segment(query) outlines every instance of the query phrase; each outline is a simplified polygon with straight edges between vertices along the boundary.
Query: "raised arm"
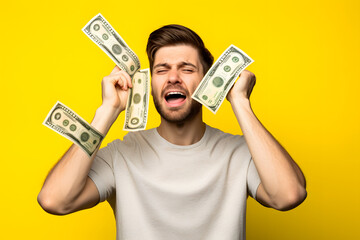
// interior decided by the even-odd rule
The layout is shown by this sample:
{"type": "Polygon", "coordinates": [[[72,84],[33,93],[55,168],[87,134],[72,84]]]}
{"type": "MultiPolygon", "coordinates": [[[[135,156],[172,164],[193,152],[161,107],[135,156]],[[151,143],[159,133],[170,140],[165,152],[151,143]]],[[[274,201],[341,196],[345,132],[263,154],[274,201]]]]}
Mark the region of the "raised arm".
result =
{"type": "Polygon", "coordinates": [[[281,210],[288,210],[293,208],[300,204],[306,197],[306,185],[304,176],[301,170],[288,153],[259,121],[251,109],[249,98],[256,81],[255,75],[245,69],[229,93],[227,97],[231,104],[248,146],[257,170],[261,179],[261,183],[257,190],[256,197],[257,201],[266,206],[281,210]]]}
{"type": "MultiPolygon", "coordinates": [[[[38,196],[38,202],[44,210],[52,214],[61,215],[67,214],[87,208],[95,206],[99,201],[99,193],[94,183],[88,176],[91,166],[96,154],[96,151],[90,159],[87,154],[76,145],[73,144],[53,168],[48,175],[38,196]]],[[[97,109],[91,125],[105,136],[120,113],[125,109],[128,93],[128,88],[132,86],[130,77],[126,72],[122,71],[116,66],[109,76],[103,78],[102,83],[102,105],[97,109]]]]}

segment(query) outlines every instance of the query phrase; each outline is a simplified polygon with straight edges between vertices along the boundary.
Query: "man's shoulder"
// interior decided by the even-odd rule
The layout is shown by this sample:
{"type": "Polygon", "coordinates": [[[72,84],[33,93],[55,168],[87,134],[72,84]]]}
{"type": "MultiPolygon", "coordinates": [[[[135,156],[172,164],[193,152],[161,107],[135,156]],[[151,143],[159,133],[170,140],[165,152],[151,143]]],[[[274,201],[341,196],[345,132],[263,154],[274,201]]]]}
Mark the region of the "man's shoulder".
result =
{"type": "Polygon", "coordinates": [[[207,126],[207,133],[208,131],[207,137],[208,143],[212,143],[211,142],[217,146],[221,146],[227,148],[236,148],[247,144],[243,135],[229,133],[217,128],[212,127],[208,125],[207,126]]]}
{"type": "Polygon", "coordinates": [[[206,143],[206,147],[216,154],[223,154],[223,156],[230,153],[231,156],[237,159],[250,159],[250,155],[247,144],[243,135],[228,133],[222,130],[208,126],[207,127],[209,134],[206,143]]]}
{"type": "Polygon", "coordinates": [[[119,139],[115,139],[108,143],[106,147],[115,148],[116,148],[122,145],[134,144],[139,142],[139,139],[143,138],[148,139],[146,138],[151,138],[154,129],[147,129],[149,130],[144,130],[128,132],[128,133],[124,135],[123,139],[117,138],[119,139]]]}
{"type": "MultiPolygon", "coordinates": [[[[124,137],[122,142],[125,142],[130,141],[130,142],[139,140],[140,139],[148,139],[153,137],[154,132],[155,128],[150,129],[137,131],[132,131],[127,133],[124,137]]],[[[119,141],[121,141],[120,139],[119,141]]]]}
{"type": "Polygon", "coordinates": [[[130,154],[138,151],[142,146],[148,142],[151,142],[151,140],[153,133],[153,129],[148,129],[150,130],[144,130],[133,132],[129,132],[122,138],[124,139],[115,139],[110,142],[105,146],[99,150],[98,154],[99,156],[113,154],[121,153],[123,155],[130,154]]]}
{"type": "Polygon", "coordinates": [[[228,133],[229,132],[224,132],[224,131],[218,128],[213,127],[208,125],[206,125],[206,127],[208,131],[210,136],[216,136],[226,138],[237,138],[242,139],[243,137],[243,135],[228,133]]]}

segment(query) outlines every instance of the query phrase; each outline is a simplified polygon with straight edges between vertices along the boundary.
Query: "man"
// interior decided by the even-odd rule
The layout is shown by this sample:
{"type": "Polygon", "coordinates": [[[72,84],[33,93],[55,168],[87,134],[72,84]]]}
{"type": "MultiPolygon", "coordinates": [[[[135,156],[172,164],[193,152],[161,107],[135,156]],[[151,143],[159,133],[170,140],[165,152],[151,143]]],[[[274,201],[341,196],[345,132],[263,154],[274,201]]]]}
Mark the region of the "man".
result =
{"type": "MultiPolygon", "coordinates": [[[[263,205],[280,210],[287,210],[295,207],[306,198],[305,180],[301,170],[286,151],[261,124],[255,116],[250,106],[249,98],[255,83],[255,75],[245,69],[227,96],[244,136],[238,136],[224,133],[205,124],[202,120],[202,106],[190,97],[213,62],[213,58],[198,35],[190,29],[177,25],[167,25],[153,32],[149,38],[147,49],[152,75],[152,94],[156,108],[162,118],[159,128],[127,134],[123,141],[115,140],[90,158],[76,145],[73,144],[49,174],[38,197],[39,204],[47,211],[53,214],[67,214],[97,205],[101,201],[108,200],[114,211],[117,223],[117,239],[149,239],[160,240],[187,239],[226,240],[245,239],[245,216],[247,195],[250,195],[263,205]]],[[[132,86],[130,76],[116,66],[108,77],[102,80],[103,103],[97,110],[91,125],[105,135],[118,116],[125,108],[128,91],[132,86]]]]}

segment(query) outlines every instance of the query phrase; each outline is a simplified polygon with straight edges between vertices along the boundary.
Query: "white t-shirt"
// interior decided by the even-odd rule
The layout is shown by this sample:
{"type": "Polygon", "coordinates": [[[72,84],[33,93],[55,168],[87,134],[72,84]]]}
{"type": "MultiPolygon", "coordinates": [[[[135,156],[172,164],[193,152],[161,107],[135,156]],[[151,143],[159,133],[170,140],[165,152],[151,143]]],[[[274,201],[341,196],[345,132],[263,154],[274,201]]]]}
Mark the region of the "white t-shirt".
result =
{"type": "Polygon", "coordinates": [[[99,150],[91,169],[89,175],[96,185],[100,194],[100,201],[108,200],[113,209],[116,218],[117,240],[234,240],[245,239],[246,202],[248,194],[255,198],[257,188],[261,182],[243,136],[228,134],[207,125],[205,133],[199,142],[186,146],[175,145],[167,141],[159,135],[156,129],[128,133],[123,140],[116,140],[99,150]]]}

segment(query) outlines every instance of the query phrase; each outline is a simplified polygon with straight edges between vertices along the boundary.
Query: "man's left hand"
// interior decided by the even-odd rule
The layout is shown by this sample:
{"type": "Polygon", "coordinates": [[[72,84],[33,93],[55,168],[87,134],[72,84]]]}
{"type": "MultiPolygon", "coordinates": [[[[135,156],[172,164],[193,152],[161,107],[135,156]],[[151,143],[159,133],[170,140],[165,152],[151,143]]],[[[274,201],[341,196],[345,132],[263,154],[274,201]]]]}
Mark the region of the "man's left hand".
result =
{"type": "Polygon", "coordinates": [[[239,79],[238,79],[230,90],[227,96],[227,99],[231,104],[234,100],[237,101],[237,99],[249,99],[256,82],[256,78],[254,74],[248,70],[244,70],[240,75],[239,79]]]}

